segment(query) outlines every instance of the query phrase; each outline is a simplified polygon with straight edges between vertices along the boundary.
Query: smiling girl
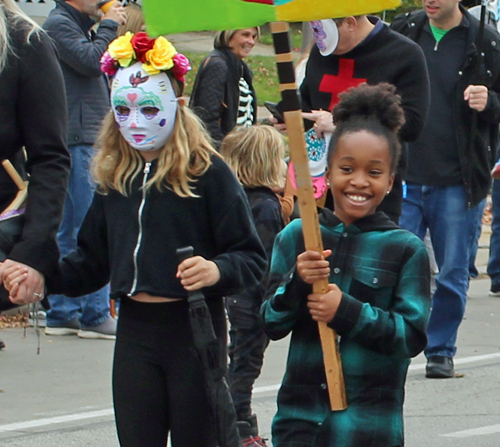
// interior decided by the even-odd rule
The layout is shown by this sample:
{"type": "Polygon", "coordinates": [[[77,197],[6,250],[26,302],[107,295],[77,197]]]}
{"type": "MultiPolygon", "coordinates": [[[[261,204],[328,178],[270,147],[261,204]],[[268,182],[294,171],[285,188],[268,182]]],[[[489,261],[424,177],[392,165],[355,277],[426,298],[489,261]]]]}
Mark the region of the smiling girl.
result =
{"type": "Polygon", "coordinates": [[[375,210],[392,186],[400,151],[397,133],[404,120],[399,97],[388,83],[371,86],[365,84],[341,94],[341,101],[332,112],[336,127],[330,145],[328,157],[328,177],[335,204],[335,212],[324,209],[320,216],[320,227],[325,249],[323,254],[313,251],[304,251],[301,222],[299,218],[287,226],[276,238],[271,265],[271,281],[280,284],[276,293],[263,304],[262,311],[265,331],[271,339],[280,339],[292,332],[287,368],[278,397],[278,411],[273,422],[273,447],[325,446],[332,447],[398,447],[404,445],[403,418],[404,383],[410,360],[426,347],[426,327],[430,304],[428,256],[424,245],[415,235],[401,229],[384,214],[375,210]],[[324,322],[341,336],[339,344],[348,405],[347,410],[331,412],[317,325],[318,320],[324,322]],[[320,279],[329,279],[329,291],[324,294],[313,294],[311,284],[320,279]]]}

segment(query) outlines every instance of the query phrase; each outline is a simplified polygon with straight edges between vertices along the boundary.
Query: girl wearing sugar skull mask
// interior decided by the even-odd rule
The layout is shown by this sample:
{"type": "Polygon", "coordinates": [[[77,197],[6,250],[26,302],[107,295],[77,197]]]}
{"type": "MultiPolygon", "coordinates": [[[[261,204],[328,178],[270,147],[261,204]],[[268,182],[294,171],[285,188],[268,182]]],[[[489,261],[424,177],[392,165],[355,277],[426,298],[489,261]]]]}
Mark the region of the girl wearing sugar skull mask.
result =
{"type": "MultiPolygon", "coordinates": [[[[252,222],[245,194],[228,167],[213,148],[202,125],[180,97],[188,62],[163,36],[151,41],[144,32],[134,35],[128,34],[113,41],[102,61],[103,71],[114,76],[111,93],[112,111],[105,120],[99,141],[99,151],[93,163],[93,174],[99,189],[79,233],[77,250],[62,260],[58,277],[49,278],[49,291],[75,296],[86,294],[111,281],[111,297],[121,301],[113,370],[113,394],[118,435],[122,447],[165,447],[170,431],[172,446],[217,446],[202,378],[201,365],[195,353],[188,315],[187,292],[202,289],[206,297],[221,350],[221,368],[226,364],[226,324],[222,297],[258,283],[265,268],[265,254],[252,222]],[[179,263],[175,249],[192,245],[198,255],[179,263]]],[[[13,288],[16,280],[14,272],[10,277],[13,288]]]]}

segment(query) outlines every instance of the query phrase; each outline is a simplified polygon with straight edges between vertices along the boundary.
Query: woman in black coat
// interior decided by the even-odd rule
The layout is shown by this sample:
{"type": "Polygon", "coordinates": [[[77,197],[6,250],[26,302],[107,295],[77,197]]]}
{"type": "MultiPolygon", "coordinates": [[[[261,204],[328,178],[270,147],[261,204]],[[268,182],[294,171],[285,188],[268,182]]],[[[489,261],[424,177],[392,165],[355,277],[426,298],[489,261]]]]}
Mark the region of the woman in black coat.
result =
{"type": "Polygon", "coordinates": [[[219,147],[222,140],[236,125],[247,127],[255,123],[257,116],[257,105],[255,92],[252,83],[253,74],[247,64],[242,60],[249,55],[259,36],[260,30],[256,27],[243,29],[221,31],[216,34],[214,41],[214,49],[203,61],[198,71],[190,101],[190,106],[204,122],[216,146],[219,147]]]}
{"type": "MultiPolygon", "coordinates": [[[[0,284],[0,311],[14,306],[38,301],[44,297],[44,275],[49,275],[57,265],[59,256],[56,235],[61,218],[67,185],[70,160],[66,145],[67,116],[64,81],[54,48],[50,40],[37,24],[19,9],[13,0],[0,0],[0,160],[9,159],[18,172],[29,175],[28,198],[24,214],[25,222],[20,239],[8,253],[3,254],[8,258],[0,263],[0,281],[3,281],[4,270],[13,264],[22,266],[25,270],[25,280],[18,290],[10,294],[0,284]]],[[[4,169],[0,166],[0,213],[11,203],[19,190],[4,169]]],[[[0,348],[4,346],[0,341],[0,348]]]]}

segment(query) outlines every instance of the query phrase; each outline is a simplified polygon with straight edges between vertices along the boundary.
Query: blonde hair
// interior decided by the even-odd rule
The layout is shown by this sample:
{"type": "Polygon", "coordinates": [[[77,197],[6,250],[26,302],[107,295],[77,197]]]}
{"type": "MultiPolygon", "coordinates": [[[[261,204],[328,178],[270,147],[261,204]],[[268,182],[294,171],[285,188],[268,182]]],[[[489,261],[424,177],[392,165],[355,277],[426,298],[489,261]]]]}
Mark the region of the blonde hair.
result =
{"type": "Polygon", "coordinates": [[[126,23],[119,26],[117,30],[117,36],[123,35],[129,31],[135,34],[143,30],[143,28],[145,25],[144,15],[140,6],[134,3],[130,3],[124,7],[126,14],[126,23]]]}
{"type": "Polygon", "coordinates": [[[42,30],[40,26],[17,6],[14,0],[0,0],[0,73],[4,69],[8,55],[12,50],[9,37],[9,28],[10,24],[9,21],[12,20],[11,24],[16,24],[20,21],[24,21],[28,26],[28,31],[26,37],[26,43],[28,43],[32,34],[42,32],[42,30]]]}
{"type": "MultiPolygon", "coordinates": [[[[216,32],[214,39],[214,48],[218,49],[223,48],[228,48],[230,39],[233,37],[236,32],[241,29],[234,29],[221,31],[216,32]]],[[[256,28],[257,32],[257,39],[260,39],[260,27],[248,27],[251,28],[256,28]]]]}
{"type": "MultiPolygon", "coordinates": [[[[164,188],[171,188],[179,197],[198,197],[194,192],[192,183],[196,181],[196,177],[202,176],[212,164],[211,156],[220,156],[213,147],[207,132],[198,117],[184,104],[178,103],[175,126],[171,135],[159,154],[157,171],[145,185],[145,190],[149,190],[153,185],[160,191],[164,188]]],[[[115,190],[126,196],[130,190],[132,181],[142,172],[143,159],[137,150],[131,147],[121,135],[112,111],[106,115],[97,143],[98,151],[92,163],[92,175],[99,188],[100,192],[106,193],[111,189],[115,190]]],[[[178,97],[180,88],[168,72],[178,97]]]]}
{"type": "Polygon", "coordinates": [[[246,187],[255,187],[264,186],[274,190],[283,188],[285,179],[283,175],[283,162],[285,151],[285,144],[283,136],[271,126],[261,125],[254,125],[247,128],[238,128],[229,133],[222,142],[220,152],[226,162],[231,168],[242,185],[246,187]]]}

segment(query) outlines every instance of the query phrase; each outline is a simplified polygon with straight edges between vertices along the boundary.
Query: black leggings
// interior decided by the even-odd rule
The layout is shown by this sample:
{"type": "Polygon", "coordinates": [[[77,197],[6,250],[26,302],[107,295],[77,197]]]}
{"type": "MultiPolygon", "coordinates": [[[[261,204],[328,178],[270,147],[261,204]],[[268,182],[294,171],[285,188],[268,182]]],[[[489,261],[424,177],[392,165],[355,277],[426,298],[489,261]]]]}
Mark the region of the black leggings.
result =
{"type": "MultiPolygon", "coordinates": [[[[216,447],[216,441],[204,387],[201,366],[194,350],[188,315],[188,306],[186,301],[166,303],[140,303],[127,298],[121,301],[113,368],[113,394],[116,422],[119,440],[122,447],[165,447],[170,431],[172,447],[216,447]]],[[[218,339],[225,345],[225,324],[222,302],[211,306],[212,315],[216,314],[216,333],[221,334],[218,339]]]]}

